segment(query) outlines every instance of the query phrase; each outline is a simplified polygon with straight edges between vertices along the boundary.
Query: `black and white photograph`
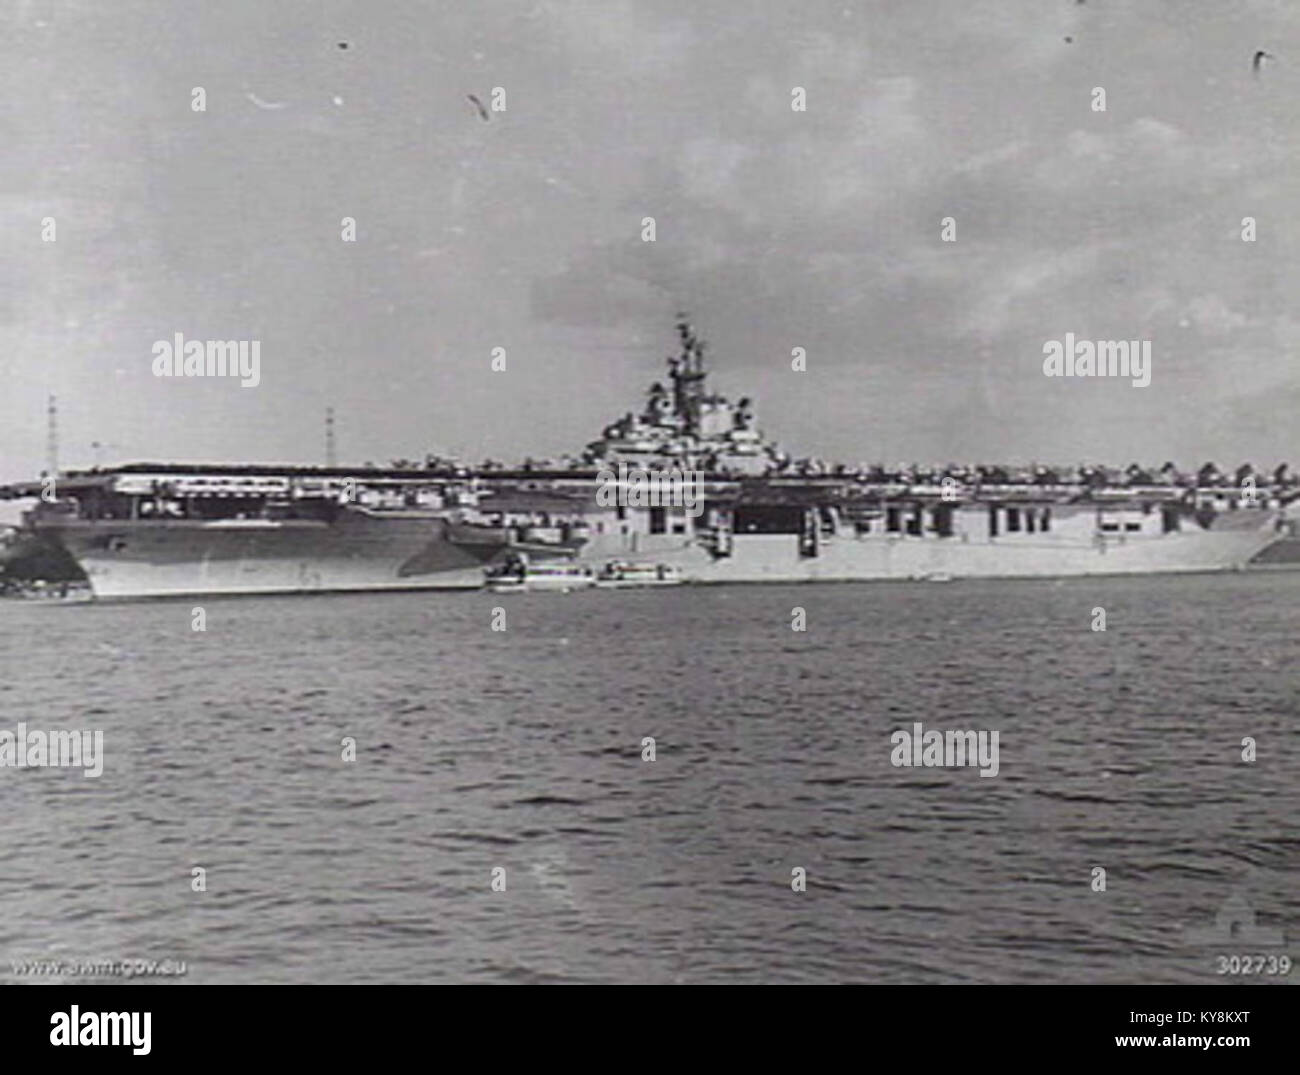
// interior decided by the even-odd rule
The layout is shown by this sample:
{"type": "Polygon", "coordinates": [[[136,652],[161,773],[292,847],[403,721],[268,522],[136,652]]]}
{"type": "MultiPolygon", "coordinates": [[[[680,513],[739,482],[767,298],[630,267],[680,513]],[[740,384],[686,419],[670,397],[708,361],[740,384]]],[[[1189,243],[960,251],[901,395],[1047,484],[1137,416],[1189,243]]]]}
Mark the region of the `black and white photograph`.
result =
{"type": "Polygon", "coordinates": [[[22,1028],[49,1056],[172,1055],[165,1004],[263,1004],[249,987],[340,986],[364,1005],[371,986],[862,986],[904,1011],[911,997],[1050,998],[1056,986],[1125,1010],[1039,1027],[1096,1054],[1256,1053],[1282,1026],[1258,1022],[1300,976],[1300,438],[1300,4],[1272,0],[0,0],[0,907],[0,980],[36,1006],[22,1028]]]}

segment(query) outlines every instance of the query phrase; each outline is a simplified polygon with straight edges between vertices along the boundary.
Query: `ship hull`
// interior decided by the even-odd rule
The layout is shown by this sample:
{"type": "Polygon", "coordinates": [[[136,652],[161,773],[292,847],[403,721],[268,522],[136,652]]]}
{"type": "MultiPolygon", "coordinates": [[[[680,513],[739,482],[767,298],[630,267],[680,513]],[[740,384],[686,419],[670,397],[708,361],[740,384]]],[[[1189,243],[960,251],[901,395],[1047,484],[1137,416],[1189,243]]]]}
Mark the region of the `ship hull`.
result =
{"type": "Polygon", "coordinates": [[[138,522],[76,520],[45,530],[75,557],[98,599],[245,594],[475,588],[482,585],[485,567],[504,555],[505,542],[464,545],[447,540],[447,520],[415,513],[408,517],[382,517],[353,509],[333,521],[295,520],[280,522],[253,520],[138,522]]]}
{"type": "Polygon", "coordinates": [[[1141,534],[1101,534],[1093,528],[1093,509],[1082,509],[1065,515],[1054,532],[990,535],[958,532],[948,537],[843,533],[819,540],[811,555],[805,534],[734,534],[727,555],[714,555],[701,542],[645,534],[598,539],[586,557],[637,555],[675,566],[688,582],[787,582],[1062,577],[1239,570],[1277,539],[1277,511],[1224,512],[1208,527],[1195,526],[1166,533],[1157,532],[1158,516],[1146,517],[1141,534]]]}
{"type": "Polygon", "coordinates": [[[1240,569],[1270,542],[1271,536],[1239,532],[1176,535],[1097,547],[1030,542],[969,544],[903,538],[875,541],[848,540],[824,548],[816,558],[801,558],[793,541],[779,537],[737,538],[732,556],[716,560],[699,550],[685,550],[663,559],[679,567],[688,582],[789,582],[793,581],[946,580],[965,578],[1021,578],[1205,572],[1240,569]]]}
{"type": "MultiPolygon", "coordinates": [[[[503,561],[513,549],[501,531],[463,526],[416,512],[402,518],[350,509],[331,522],[250,520],[138,522],[75,520],[47,530],[77,559],[98,598],[133,598],[206,595],[478,588],[484,584],[484,568],[503,561]]],[[[1059,577],[1238,570],[1276,539],[1273,512],[1252,512],[1207,529],[1101,538],[1080,531],[990,538],[842,534],[819,543],[814,556],[797,534],[735,535],[726,556],[717,556],[698,538],[605,534],[589,542],[576,559],[595,565],[633,555],[676,567],[685,583],[735,583],[1059,577]]],[[[552,555],[569,558],[577,550],[557,548],[552,555]]],[[[531,558],[546,558],[547,552],[529,547],[531,558]]]]}

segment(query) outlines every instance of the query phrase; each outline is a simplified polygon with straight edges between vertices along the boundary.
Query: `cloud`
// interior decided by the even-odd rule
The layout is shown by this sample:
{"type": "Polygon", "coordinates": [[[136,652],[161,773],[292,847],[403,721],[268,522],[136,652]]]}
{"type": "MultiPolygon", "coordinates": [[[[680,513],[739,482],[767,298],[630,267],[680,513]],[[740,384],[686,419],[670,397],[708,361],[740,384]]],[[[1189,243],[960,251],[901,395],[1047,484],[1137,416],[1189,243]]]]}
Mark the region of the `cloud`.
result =
{"type": "Polygon", "coordinates": [[[544,321],[559,324],[609,327],[652,314],[665,306],[666,289],[663,283],[651,278],[644,264],[639,264],[626,247],[600,246],[574,259],[560,272],[534,280],[531,290],[532,315],[544,321]]]}
{"type": "Polygon", "coordinates": [[[682,149],[678,165],[684,193],[691,199],[701,202],[724,202],[734,196],[737,172],[740,166],[758,155],[758,149],[735,142],[706,136],[690,139],[682,149]]]}
{"type": "Polygon", "coordinates": [[[539,25],[550,29],[564,50],[584,63],[628,75],[661,77],[680,70],[687,62],[695,36],[691,22],[658,17],[631,0],[544,0],[538,5],[539,25]]]}
{"type": "MultiPolygon", "coordinates": [[[[1017,305],[1032,298],[1039,307],[1044,292],[1055,291],[1057,297],[1096,270],[1110,244],[1099,243],[1087,246],[1063,250],[1034,249],[1015,256],[1008,250],[998,260],[1003,266],[999,272],[990,264],[982,277],[963,322],[964,330],[979,338],[987,339],[998,336],[1017,322],[1017,305]]],[[[1023,319],[1041,326],[1045,319],[1036,310],[1023,319]]],[[[1051,331],[1068,331],[1072,327],[1067,324],[1051,331]]]]}
{"type": "Polygon", "coordinates": [[[1200,332],[1212,335],[1223,335],[1248,324],[1248,319],[1245,315],[1232,311],[1221,297],[1215,294],[1205,294],[1193,299],[1185,308],[1183,317],[1200,332]]]}
{"type": "Polygon", "coordinates": [[[1025,154],[1030,145],[1025,139],[1017,139],[994,148],[972,154],[955,166],[955,172],[964,175],[978,175],[991,168],[1016,161],[1025,154]]]}

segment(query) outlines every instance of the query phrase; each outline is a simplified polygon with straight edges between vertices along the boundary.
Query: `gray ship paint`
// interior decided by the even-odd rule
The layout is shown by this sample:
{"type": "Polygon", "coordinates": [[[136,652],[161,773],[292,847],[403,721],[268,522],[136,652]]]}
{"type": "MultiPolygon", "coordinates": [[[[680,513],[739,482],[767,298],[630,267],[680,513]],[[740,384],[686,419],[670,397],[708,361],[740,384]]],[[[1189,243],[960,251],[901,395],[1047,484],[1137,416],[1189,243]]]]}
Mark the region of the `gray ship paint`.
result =
{"type": "Polygon", "coordinates": [[[606,467],[597,473],[598,488],[596,494],[596,505],[603,507],[623,506],[637,508],[662,507],[683,507],[689,516],[698,517],[704,513],[704,476],[702,472],[675,468],[665,469],[630,467],[625,463],[618,463],[617,474],[606,467]]]}

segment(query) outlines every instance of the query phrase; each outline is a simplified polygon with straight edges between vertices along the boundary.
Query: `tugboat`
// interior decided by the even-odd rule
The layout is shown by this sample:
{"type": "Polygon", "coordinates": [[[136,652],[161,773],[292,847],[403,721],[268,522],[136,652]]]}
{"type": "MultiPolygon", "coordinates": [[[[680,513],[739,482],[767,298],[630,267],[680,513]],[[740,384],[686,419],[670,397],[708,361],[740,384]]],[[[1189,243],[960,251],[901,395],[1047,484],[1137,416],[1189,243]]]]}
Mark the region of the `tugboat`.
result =
{"type": "Polygon", "coordinates": [[[596,576],[591,566],[568,562],[546,562],[538,564],[530,564],[525,553],[511,556],[499,566],[486,569],[486,587],[493,592],[569,592],[573,590],[590,588],[596,584],[596,576]]]}

